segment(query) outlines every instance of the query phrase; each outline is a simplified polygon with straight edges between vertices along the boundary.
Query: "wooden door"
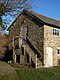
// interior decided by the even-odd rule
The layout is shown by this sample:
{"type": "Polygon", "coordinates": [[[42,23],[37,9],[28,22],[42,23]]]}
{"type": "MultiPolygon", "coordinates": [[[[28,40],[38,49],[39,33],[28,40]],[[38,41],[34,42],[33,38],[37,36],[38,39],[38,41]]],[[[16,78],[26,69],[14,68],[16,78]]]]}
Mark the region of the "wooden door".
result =
{"type": "Polygon", "coordinates": [[[46,67],[50,67],[53,66],[53,59],[52,48],[51,47],[47,47],[46,50],[46,67]]]}

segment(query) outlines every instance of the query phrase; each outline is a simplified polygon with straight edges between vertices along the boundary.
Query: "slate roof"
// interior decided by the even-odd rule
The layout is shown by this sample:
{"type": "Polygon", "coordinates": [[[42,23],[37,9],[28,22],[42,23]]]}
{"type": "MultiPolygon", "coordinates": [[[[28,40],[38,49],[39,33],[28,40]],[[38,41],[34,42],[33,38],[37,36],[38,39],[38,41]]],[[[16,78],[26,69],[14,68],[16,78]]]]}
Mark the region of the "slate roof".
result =
{"type": "Polygon", "coordinates": [[[47,17],[43,15],[30,11],[28,11],[28,14],[30,12],[31,14],[35,16],[46,24],[54,25],[55,26],[60,27],[60,21],[58,20],[56,20],[52,18],[47,17]]]}
{"type": "Polygon", "coordinates": [[[41,21],[45,24],[48,25],[52,25],[52,27],[56,27],[60,28],[60,21],[56,20],[52,18],[47,17],[43,15],[36,13],[32,11],[27,10],[23,10],[13,23],[12,23],[8,29],[13,25],[13,24],[19,17],[22,13],[27,13],[34,16],[35,17],[41,21]]]}

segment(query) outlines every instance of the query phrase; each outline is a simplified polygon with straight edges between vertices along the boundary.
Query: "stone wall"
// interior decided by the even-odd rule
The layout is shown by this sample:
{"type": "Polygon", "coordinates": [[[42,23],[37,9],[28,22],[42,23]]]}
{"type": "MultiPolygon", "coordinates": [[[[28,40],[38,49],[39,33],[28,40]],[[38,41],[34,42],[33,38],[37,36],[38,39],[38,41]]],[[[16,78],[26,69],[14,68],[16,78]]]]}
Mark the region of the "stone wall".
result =
{"type": "Polygon", "coordinates": [[[21,27],[22,26],[27,26],[28,28],[28,36],[31,41],[41,52],[42,54],[43,52],[43,31],[44,33],[43,29],[44,31],[43,26],[41,23],[39,23],[35,20],[34,20],[33,16],[31,19],[30,17],[26,18],[28,17],[24,15],[20,15],[18,19],[14,22],[10,29],[10,36],[9,34],[11,40],[13,36],[19,35],[21,27]],[[36,24],[38,23],[39,25],[36,24]]]}
{"type": "MultiPolygon", "coordinates": [[[[9,47],[12,47],[11,42],[13,41],[13,37],[19,36],[20,32],[20,28],[22,24],[20,23],[23,23],[23,18],[24,20],[23,15],[19,16],[21,17],[17,17],[19,18],[13,23],[9,29],[9,45],[10,43],[9,47]]],[[[18,39],[15,39],[15,46],[18,45],[19,41],[18,39]]]]}
{"type": "Polygon", "coordinates": [[[39,22],[35,21],[35,22],[30,19],[26,17],[25,18],[25,23],[22,25],[27,25],[28,31],[28,36],[27,36],[30,40],[32,43],[33,45],[34,43],[35,47],[39,48],[37,49],[41,51],[42,54],[43,52],[43,41],[44,35],[43,37],[44,33],[44,28],[42,24],[40,22],[39,25],[35,24],[39,22]]]}
{"type": "MultiPolygon", "coordinates": [[[[27,36],[37,49],[38,48],[39,51],[43,54],[44,54],[44,66],[46,63],[46,49],[47,47],[51,47],[53,51],[53,55],[52,53],[53,59],[53,66],[56,66],[57,64],[58,57],[57,52],[58,47],[60,47],[60,36],[53,35],[52,31],[53,27],[54,26],[50,26],[44,25],[41,23],[39,22],[41,21],[36,20],[35,17],[31,16],[33,17],[29,16],[26,15],[22,14],[21,14],[18,18],[11,26],[9,30],[10,31],[9,38],[9,42],[10,40],[9,44],[10,48],[12,48],[12,44],[11,40],[12,42],[12,40],[14,36],[18,36],[22,34],[20,34],[21,32],[21,28],[22,26],[26,26],[28,28],[27,32],[28,30],[28,35],[27,36]],[[11,41],[11,44],[10,43],[11,41]]],[[[16,41],[20,41],[18,40],[16,40],[15,43],[16,44],[20,43],[16,41]]]]}
{"type": "MultiPolygon", "coordinates": [[[[53,25],[52,27],[45,25],[44,26],[44,64],[46,64],[46,57],[47,53],[46,55],[46,49],[47,47],[51,47],[53,51],[51,52],[53,52],[52,57],[53,55],[53,66],[56,66],[57,64],[58,57],[57,50],[59,46],[60,48],[60,34],[59,36],[55,35],[53,35],[53,27],[54,29],[53,25]]],[[[58,28],[57,29],[60,31],[58,28]]]]}
{"type": "MultiPolygon", "coordinates": [[[[26,15],[23,15],[19,16],[19,17],[13,24],[9,30],[10,30],[10,35],[9,35],[11,40],[12,39],[13,39],[14,36],[16,36],[20,35],[21,29],[22,26],[26,26],[28,29],[28,35],[27,36],[31,41],[34,45],[36,48],[37,46],[37,48],[43,55],[43,48],[44,34],[44,29],[43,24],[39,23],[35,20],[32,18],[24,16],[26,15]],[[38,26],[38,24],[39,24],[39,25],[38,26]]],[[[16,44],[19,42],[15,43],[16,44]]],[[[16,41],[15,40],[15,42],[16,42],[16,41]]]]}

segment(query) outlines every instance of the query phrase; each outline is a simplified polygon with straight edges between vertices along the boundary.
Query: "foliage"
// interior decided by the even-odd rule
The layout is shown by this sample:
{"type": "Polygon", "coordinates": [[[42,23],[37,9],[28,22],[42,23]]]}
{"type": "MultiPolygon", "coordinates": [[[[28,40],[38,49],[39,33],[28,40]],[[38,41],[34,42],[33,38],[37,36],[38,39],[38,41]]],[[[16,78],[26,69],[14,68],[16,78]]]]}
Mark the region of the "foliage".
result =
{"type": "Polygon", "coordinates": [[[22,80],[60,80],[60,66],[58,67],[48,68],[42,69],[44,68],[40,69],[24,69],[26,68],[22,69],[24,68],[18,69],[16,69],[18,75],[21,79],[22,80]]]}
{"type": "Polygon", "coordinates": [[[1,21],[4,22],[5,25],[7,23],[7,19],[5,20],[2,19],[2,16],[7,16],[9,13],[10,16],[14,16],[19,14],[21,11],[21,10],[26,9],[32,8],[31,7],[31,5],[30,5],[28,0],[0,0],[0,24],[1,26],[1,21]]]}
{"type": "Polygon", "coordinates": [[[0,35],[0,58],[1,60],[4,56],[5,52],[7,48],[6,46],[7,44],[7,39],[5,35],[0,35]]]}

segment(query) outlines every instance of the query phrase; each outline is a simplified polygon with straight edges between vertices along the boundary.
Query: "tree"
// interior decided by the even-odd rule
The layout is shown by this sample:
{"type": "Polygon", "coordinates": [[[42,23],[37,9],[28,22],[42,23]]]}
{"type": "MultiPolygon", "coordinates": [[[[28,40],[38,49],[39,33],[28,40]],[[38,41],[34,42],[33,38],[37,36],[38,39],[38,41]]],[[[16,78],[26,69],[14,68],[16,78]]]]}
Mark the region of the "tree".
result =
{"type": "Polygon", "coordinates": [[[3,20],[2,17],[3,16],[7,16],[9,14],[10,16],[14,16],[17,17],[15,16],[19,14],[21,10],[26,9],[27,9],[31,8],[31,5],[30,5],[28,0],[0,0],[0,26],[1,24],[3,28],[5,23],[6,25],[6,20],[3,20]],[[3,22],[3,25],[2,23],[3,22]]]}
{"type": "Polygon", "coordinates": [[[0,35],[0,58],[1,60],[4,56],[5,52],[7,48],[6,49],[7,41],[7,37],[4,35],[0,35]]]}
{"type": "Polygon", "coordinates": [[[0,59],[3,59],[5,54],[5,52],[7,49],[6,44],[7,46],[7,41],[8,41],[6,36],[4,35],[0,35],[0,59]]]}

